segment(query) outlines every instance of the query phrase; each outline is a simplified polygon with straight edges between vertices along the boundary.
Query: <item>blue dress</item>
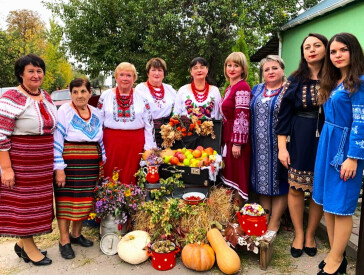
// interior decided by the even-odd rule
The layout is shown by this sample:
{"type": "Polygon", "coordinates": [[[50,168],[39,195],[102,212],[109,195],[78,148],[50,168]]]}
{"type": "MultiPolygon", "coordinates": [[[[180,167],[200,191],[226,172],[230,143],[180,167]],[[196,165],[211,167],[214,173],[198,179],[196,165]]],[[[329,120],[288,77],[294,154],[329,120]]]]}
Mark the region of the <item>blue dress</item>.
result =
{"type": "MultiPolygon", "coordinates": [[[[340,215],[353,215],[356,208],[362,182],[364,162],[364,84],[361,85],[359,90],[352,94],[345,90],[343,84],[339,84],[332,92],[324,107],[326,120],[320,136],[316,160],[313,193],[313,198],[316,203],[322,205],[325,212],[340,215]],[[358,159],[358,165],[355,177],[349,179],[345,182],[340,177],[340,171],[341,165],[348,157],[358,159]]],[[[364,81],[364,75],[360,78],[364,81]]]]}
{"type": "Polygon", "coordinates": [[[277,90],[271,91],[274,96],[268,97],[264,96],[265,86],[263,83],[255,86],[252,91],[253,97],[251,101],[251,130],[252,150],[251,173],[251,184],[254,191],[258,194],[272,196],[283,195],[288,193],[288,170],[282,165],[278,159],[278,145],[277,136],[275,133],[275,129],[278,119],[278,113],[282,92],[282,87],[277,90]]]}

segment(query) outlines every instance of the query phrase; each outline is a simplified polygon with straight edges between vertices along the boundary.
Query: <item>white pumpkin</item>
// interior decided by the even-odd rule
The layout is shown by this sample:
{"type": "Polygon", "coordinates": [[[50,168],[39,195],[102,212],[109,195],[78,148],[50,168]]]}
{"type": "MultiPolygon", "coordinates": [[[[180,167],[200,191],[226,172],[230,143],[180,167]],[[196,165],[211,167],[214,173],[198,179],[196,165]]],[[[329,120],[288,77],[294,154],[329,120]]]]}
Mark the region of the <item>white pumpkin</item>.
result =
{"type": "Polygon", "coordinates": [[[150,237],[148,233],[140,230],[136,230],[128,233],[119,241],[118,246],[118,254],[121,259],[126,262],[132,264],[139,264],[147,260],[148,258],[146,247],[150,241],[150,237]]]}

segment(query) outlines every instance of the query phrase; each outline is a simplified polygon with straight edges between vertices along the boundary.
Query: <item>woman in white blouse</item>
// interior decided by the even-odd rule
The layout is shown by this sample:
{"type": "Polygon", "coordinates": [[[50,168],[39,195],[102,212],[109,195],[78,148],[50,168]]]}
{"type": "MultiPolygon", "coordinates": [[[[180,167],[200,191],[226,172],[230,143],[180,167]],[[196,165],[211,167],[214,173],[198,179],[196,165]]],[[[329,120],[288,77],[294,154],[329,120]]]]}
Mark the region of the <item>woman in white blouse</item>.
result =
{"type": "Polygon", "coordinates": [[[191,117],[193,115],[197,116],[200,119],[220,119],[221,117],[219,111],[219,103],[221,99],[220,93],[217,87],[209,84],[208,81],[208,63],[203,57],[195,57],[190,64],[190,71],[192,82],[181,87],[178,92],[173,113],[178,115],[191,117]]]}
{"type": "Polygon", "coordinates": [[[173,109],[176,96],[176,92],[174,88],[170,85],[163,83],[162,82],[167,72],[167,66],[164,60],[160,58],[153,58],[148,61],[146,65],[146,69],[148,77],[148,81],[138,84],[135,88],[135,93],[145,98],[148,102],[151,108],[152,116],[154,124],[156,141],[158,146],[160,147],[162,142],[160,131],[160,127],[163,123],[164,119],[170,117],[173,109]]]}
{"type": "Polygon", "coordinates": [[[134,65],[126,62],[121,62],[115,70],[115,79],[117,83],[117,87],[103,92],[98,103],[98,108],[101,112],[103,118],[104,128],[104,141],[105,149],[108,160],[104,167],[104,172],[105,176],[112,176],[113,169],[116,167],[120,169],[119,176],[121,182],[128,184],[135,184],[136,182],[134,175],[139,168],[140,154],[144,150],[156,147],[152,117],[148,101],[139,94],[134,93],[133,85],[137,78],[137,73],[134,65]]]}
{"type": "Polygon", "coordinates": [[[71,243],[78,244],[84,247],[89,247],[93,245],[93,242],[85,238],[81,233],[83,220],[87,219],[93,208],[93,193],[99,174],[99,165],[102,155],[102,161],[106,160],[103,142],[102,118],[97,109],[87,104],[92,95],[90,82],[86,79],[76,78],[69,83],[72,102],[63,104],[58,111],[58,119],[57,129],[54,135],[54,153],[55,185],[54,189],[56,206],[56,215],[60,234],[59,249],[62,257],[66,259],[73,259],[75,256],[71,243]],[[72,220],[72,229],[69,234],[70,223],[72,220]]]}

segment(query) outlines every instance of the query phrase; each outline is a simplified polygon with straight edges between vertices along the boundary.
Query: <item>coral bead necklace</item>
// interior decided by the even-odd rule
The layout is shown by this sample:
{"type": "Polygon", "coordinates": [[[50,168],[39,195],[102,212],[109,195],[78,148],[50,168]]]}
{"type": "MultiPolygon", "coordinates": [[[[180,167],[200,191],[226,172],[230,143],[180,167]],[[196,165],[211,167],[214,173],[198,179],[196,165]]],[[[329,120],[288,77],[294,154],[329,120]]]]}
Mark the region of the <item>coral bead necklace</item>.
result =
{"type": "Polygon", "coordinates": [[[204,88],[200,90],[196,88],[195,84],[192,80],[191,87],[192,91],[195,98],[197,102],[201,103],[205,101],[207,99],[209,91],[209,85],[206,81],[204,88]]]}
{"type": "MultiPolygon", "coordinates": [[[[49,118],[49,116],[44,105],[44,103],[42,99],[38,102],[39,109],[41,113],[45,120],[48,120],[49,118]]],[[[20,84],[20,85],[23,90],[27,93],[32,96],[39,96],[41,93],[41,89],[40,91],[39,87],[37,92],[32,92],[23,85],[23,83],[20,84]]]]}
{"type": "Polygon", "coordinates": [[[20,85],[23,90],[27,93],[32,96],[39,96],[41,94],[41,90],[38,88],[37,92],[32,92],[23,85],[23,83],[20,84],[20,85]]]}
{"type": "Polygon", "coordinates": [[[86,118],[82,116],[79,110],[75,104],[74,103],[73,101],[72,104],[78,115],[85,121],[89,120],[91,117],[91,111],[88,105],[87,106],[87,107],[89,114],[87,118],[86,116],[86,118]]]}
{"type": "Polygon", "coordinates": [[[156,91],[155,89],[148,80],[147,83],[147,85],[151,94],[154,99],[158,100],[162,100],[164,97],[164,95],[165,93],[163,84],[162,83],[160,87],[157,87],[161,90],[160,91],[156,91]]]}

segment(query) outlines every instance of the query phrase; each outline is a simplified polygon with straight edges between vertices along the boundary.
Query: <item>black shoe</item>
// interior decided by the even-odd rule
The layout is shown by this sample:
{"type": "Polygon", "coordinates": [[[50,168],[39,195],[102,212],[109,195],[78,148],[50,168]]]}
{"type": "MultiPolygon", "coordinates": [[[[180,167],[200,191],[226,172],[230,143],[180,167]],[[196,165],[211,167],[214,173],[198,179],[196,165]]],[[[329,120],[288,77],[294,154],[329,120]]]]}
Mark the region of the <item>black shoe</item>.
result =
{"type": "MultiPolygon", "coordinates": [[[[345,257],[344,257],[338,269],[333,273],[328,273],[323,270],[323,269],[318,273],[316,274],[319,275],[336,275],[340,273],[341,274],[346,274],[347,266],[347,261],[345,257]]],[[[326,266],[326,263],[325,264],[326,266]]]]}
{"type": "Polygon", "coordinates": [[[291,246],[291,250],[290,250],[292,257],[296,258],[300,257],[303,253],[303,249],[297,249],[291,246]]]}
{"type": "Polygon", "coordinates": [[[78,244],[84,247],[89,247],[93,246],[93,241],[86,239],[82,234],[78,237],[76,238],[71,235],[71,232],[69,235],[70,240],[72,244],[78,244]]]}
{"type": "Polygon", "coordinates": [[[59,250],[61,254],[61,256],[65,259],[71,259],[75,258],[75,254],[72,248],[71,243],[68,243],[62,246],[60,242],[59,245],[59,250]]]}
{"type": "Polygon", "coordinates": [[[50,265],[52,262],[52,260],[45,256],[44,257],[43,259],[37,262],[34,261],[30,259],[24,250],[25,249],[21,249],[21,256],[26,263],[31,262],[35,265],[39,266],[46,265],[50,265]]]}
{"type": "Polygon", "coordinates": [[[306,254],[312,257],[316,255],[317,253],[317,247],[308,247],[304,246],[303,250],[304,250],[306,254]]]}
{"type": "MultiPolygon", "coordinates": [[[[319,264],[318,267],[319,269],[323,269],[325,267],[326,263],[323,259],[319,264]]],[[[343,256],[345,259],[346,255],[346,251],[344,251],[343,256]]]]}
{"type": "MultiPolygon", "coordinates": [[[[21,256],[21,250],[22,248],[16,243],[15,242],[14,249],[15,253],[17,254],[20,259],[21,256]]],[[[39,249],[40,252],[45,256],[47,255],[47,251],[45,250],[41,250],[39,249]]]]}

